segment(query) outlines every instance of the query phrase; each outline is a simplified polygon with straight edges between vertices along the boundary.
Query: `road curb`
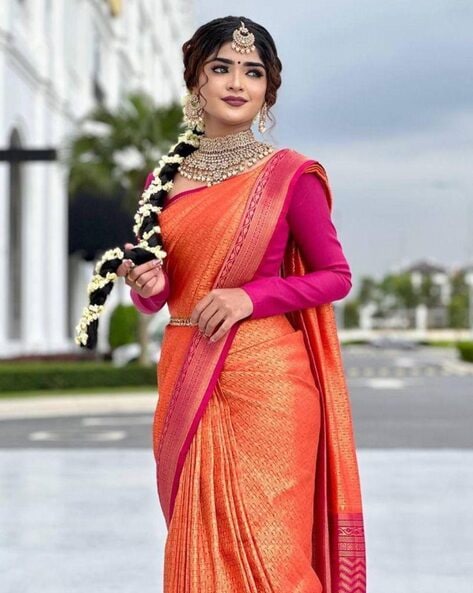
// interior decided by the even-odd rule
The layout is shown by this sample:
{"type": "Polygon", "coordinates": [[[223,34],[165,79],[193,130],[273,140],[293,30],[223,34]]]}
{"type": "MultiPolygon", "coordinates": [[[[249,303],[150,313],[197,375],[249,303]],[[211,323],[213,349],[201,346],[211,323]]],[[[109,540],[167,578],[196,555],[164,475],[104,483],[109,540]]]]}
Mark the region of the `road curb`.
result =
{"type": "Polygon", "coordinates": [[[473,376],[473,364],[471,363],[456,360],[450,361],[447,360],[442,363],[442,367],[447,370],[453,372],[457,374],[473,376]]]}
{"type": "Polygon", "coordinates": [[[0,399],[0,420],[70,416],[89,414],[128,413],[154,413],[157,401],[157,396],[156,392],[145,393],[141,392],[124,394],[104,393],[97,395],[62,395],[29,397],[24,399],[17,398],[5,399],[0,399]]]}

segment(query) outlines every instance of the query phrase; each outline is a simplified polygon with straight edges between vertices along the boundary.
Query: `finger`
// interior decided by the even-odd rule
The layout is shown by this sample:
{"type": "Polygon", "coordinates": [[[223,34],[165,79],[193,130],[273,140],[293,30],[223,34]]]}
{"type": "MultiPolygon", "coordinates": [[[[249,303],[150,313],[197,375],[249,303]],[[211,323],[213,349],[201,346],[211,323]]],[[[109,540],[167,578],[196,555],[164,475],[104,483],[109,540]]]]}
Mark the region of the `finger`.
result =
{"type": "Polygon", "coordinates": [[[158,269],[162,266],[159,260],[155,258],[150,261],[144,263],[139,265],[135,268],[136,273],[140,275],[146,272],[158,269]]]}
{"type": "Polygon", "coordinates": [[[209,318],[206,326],[204,332],[205,337],[209,337],[215,332],[217,327],[224,321],[226,316],[224,311],[220,310],[217,310],[214,315],[209,318]]]}
{"type": "Polygon", "coordinates": [[[150,281],[147,282],[145,286],[141,289],[141,294],[146,297],[150,296],[150,295],[154,294],[156,285],[158,280],[157,277],[153,277],[150,281]]]}
{"type": "Polygon", "coordinates": [[[129,281],[134,282],[135,282],[138,276],[138,274],[136,272],[136,266],[133,266],[131,262],[128,266],[128,270],[126,274],[126,277],[129,281]]]}
{"type": "Polygon", "coordinates": [[[123,260],[121,264],[119,266],[116,272],[118,276],[126,276],[131,269],[132,267],[132,262],[129,260],[123,260]]]}
{"type": "Polygon", "coordinates": [[[157,277],[157,270],[151,270],[153,271],[148,271],[144,273],[139,273],[136,275],[135,282],[143,287],[153,278],[157,277]]]}
{"type": "Polygon", "coordinates": [[[197,325],[200,321],[200,317],[202,313],[211,301],[212,301],[213,297],[212,293],[208,293],[195,305],[194,309],[191,314],[190,319],[192,325],[197,325]]]}
{"type": "Polygon", "coordinates": [[[206,308],[201,315],[199,319],[199,330],[203,333],[207,333],[206,330],[209,329],[209,336],[211,332],[209,324],[210,322],[212,325],[212,327],[215,327],[214,318],[215,314],[218,313],[218,306],[214,304],[210,303],[206,308]]]}
{"type": "Polygon", "coordinates": [[[139,282],[141,286],[141,290],[143,291],[150,288],[154,285],[155,281],[155,275],[145,274],[147,275],[143,275],[139,278],[139,282]]]}
{"type": "Polygon", "coordinates": [[[233,325],[233,321],[229,319],[226,319],[220,327],[209,339],[210,342],[214,342],[218,340],[224,336],[232,326],[233,325]]]}

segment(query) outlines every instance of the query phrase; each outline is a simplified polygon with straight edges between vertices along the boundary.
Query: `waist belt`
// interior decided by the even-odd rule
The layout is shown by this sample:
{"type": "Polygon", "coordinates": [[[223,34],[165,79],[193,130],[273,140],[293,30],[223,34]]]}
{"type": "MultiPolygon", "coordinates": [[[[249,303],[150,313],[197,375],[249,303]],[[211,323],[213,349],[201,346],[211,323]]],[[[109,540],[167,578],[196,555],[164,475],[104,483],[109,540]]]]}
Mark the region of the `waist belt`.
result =
{"type": "Polygon", "coordinates": [[[171,317],[168,323],[168,325],[189,326],[193,325],[191,322],[191,318],[189,317],[171,317]]]}

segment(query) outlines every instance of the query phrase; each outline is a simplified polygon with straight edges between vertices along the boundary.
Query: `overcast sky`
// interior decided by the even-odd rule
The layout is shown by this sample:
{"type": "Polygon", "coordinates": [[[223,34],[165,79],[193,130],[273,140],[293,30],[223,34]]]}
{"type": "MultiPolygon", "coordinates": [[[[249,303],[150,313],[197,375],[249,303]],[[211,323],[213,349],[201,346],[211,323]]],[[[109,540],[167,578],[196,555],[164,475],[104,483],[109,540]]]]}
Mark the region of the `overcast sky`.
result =
{"type": "Polygon", "coordinates": [[[473,2],[469,0],[357,0],[302,0],[262,2],[243,0],[224,2],[224,13],[213,0],[196,0],[196,26],[214,18],[230,15],[246,16],[265,26],[274,38],[283,64],[282,84],[273,110],[277,124],[268,140],[280,147],[291,147],[321,162],[327,170],[334,193],[333,219],[354,275],[356,290],[361,275],[369,274],[379,278],[401,266],[426,258],[450,268],[473,262],[473,80],[471,65],[473,57],[473,2]]]}

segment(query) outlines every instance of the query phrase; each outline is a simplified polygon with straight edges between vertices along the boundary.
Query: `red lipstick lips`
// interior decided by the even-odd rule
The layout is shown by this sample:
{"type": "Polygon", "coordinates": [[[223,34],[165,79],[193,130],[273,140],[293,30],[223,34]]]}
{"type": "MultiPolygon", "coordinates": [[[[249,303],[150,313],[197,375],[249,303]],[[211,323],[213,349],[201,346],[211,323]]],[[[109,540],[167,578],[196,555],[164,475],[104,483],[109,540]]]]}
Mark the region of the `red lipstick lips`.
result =
{"type": "Polygon", "coordinates": [[[229,104],[235,106],[239,106],[247,102],[246,100],[241,97],[231,96],[227,96],[222,99],[223,100],[229,104]]]}

